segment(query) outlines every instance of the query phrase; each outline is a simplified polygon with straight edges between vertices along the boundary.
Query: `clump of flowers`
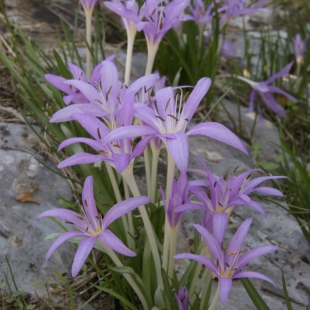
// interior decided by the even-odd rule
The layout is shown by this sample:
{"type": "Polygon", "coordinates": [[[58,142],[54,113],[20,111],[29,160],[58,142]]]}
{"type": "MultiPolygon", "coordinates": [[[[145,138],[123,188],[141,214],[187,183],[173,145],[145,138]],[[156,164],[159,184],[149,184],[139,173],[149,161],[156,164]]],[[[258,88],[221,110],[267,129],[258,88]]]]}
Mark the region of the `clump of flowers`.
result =
{"type": "MultiPolygon", "coordinates": [[[[273,93],[281,94],[291,101],[295,102],[299,101],[297,99],[285,91],[278,87],[270,84],[274,82],[276,79],[281,78],[287,75],[290,71],[292,67],[293,62],[285,66],[283,69],[269,77],[267,80],[260,82],[255,82],[248,79],[244,77],[237,76],[238,79],[243,81],[249,84],[253,89],[250,95],[249,111],[254,111],[254,103],[257,93],[261,98],[264,104],[271,110],[278,115],[283,118],[285,117],[285,111],[283,107],[279,104],[278,104],[273,95],[273,93]]],[[[262,121],[262,114],[261,109],[259,104],[258,108],[260,119],[262,121]]]]}
{"type": "MultiPolygon", "coordinates": [[[[144,310],[165,308],[168,304],[173,309],[185,310],[208,304],[208,310],[214,310],[219,300],[226,302],[234,279],[247,277],[263,279],[275,285],[272,280],[257,272],[244,270],[245,266],[254,259],[277,250],[275,246],[268,245],[258,247],[243,253],[242,247],[253,219],[248,219],[242,222],[226,248],[222,245],[232,208],[238,205],[249,206],[265,215],[263,207],[250,196],[253,192],[281,197],[283,193],[270,187],[257,187],[264,181],[282,178],[275,176],[258,177],[250,180],[250,174],[262,170],[252,169],[237,176],[233,174],[218,176],[212,173],[203,161],[204,170],[189,168],[189,148],[188,139],[195,135],[211,138],[226,144],[248,154],[247,149],[237,136],[222,124],[215,122],[202,122],[192,126],[188,125],[212,85],[209,77],[200,77],[195,86],[165,87],[165,78],[156,73],[151,74],[156,53],[163,36],[180,20],[195,19],[203,26],[210,21],[216,3],[205,10],[204,2],[196,0],[190,7],[193,18],[188,17],[184,12],[190,0],[156,1],[147,0],[140,8],[135,1],[104,1],[107,8],[120,15],[128,36],[128,50],[124,83],[118,79],[118,71],[111,56],[95,66],[91,77],[78,67],[69,62],[68,67],[74,78],[69,79],[49,74],[45,76],[50,83],[64,93],[64,107],[53,115],[50,121],[54,123],[75,122],[87,132],[87,136],[69,137],[60,144],[58,151],[77,143],[82,144],[80,151],[59,163],[58,168],[95,163],[103,178],[109,177],[115,203],[103,207],[94,196],[93,189],[96,179],[91,176],[86,178],[82,192],[81,213],[59,208],[44,212],[39,217],[55,217],[73,225],[76,230],[64,232],[54,241],[46,256],[47,260],[61,244],[69,240],[78,243],[72,266],[72,277],[77,276],[94,247],[108,257],[108,275],[104,274],[105,282],[104,287],[128,306],[144,310]],[[194,209],[202,210],[201,223],[192,224],[200,235],[193,253],[177,254],[177,238],[184,215],[194,209]],[[144,31],[148,47],[148,61],[145,75],[130,83],[131,57],[134,38],[137,31],[144,31]],[[164,152],[166,158],[166,185],[158,186],[158,162],[164,152]],[[136,159],[144,163],[146,183],[142,189],[136,179],[136,159]],[[188,272],[178,277],[175,268],[175,259],[190,259],[188,272]],[[212,275],[219,280],[218,290],[210,302],[206,302],[207,289],[212,283],[212,275]],[[189,180],[188,172],[194,172],[203,178],[196,180],[189,180]],[[199,281],[202,264],[206,267],[199,281]],[[199,262],[201,266],[197,270],[193,261],[199,262]],[[149,196],[140,195],[143,188],[149,196]]],[[[238,77],[253,86],[250,109],[253,109],[254,96],[257,92],[269,107],[283,117],[284,113],[270,94],[274,92],[285,95],[292,100],[296,99],[270,83],[283,76],[292,68],[290,64],[266,81],[257,83],[238,77]]],[[[250,8],[246,7],[244,1],[235,2],[227,1],[221,11],[223,21],[238,15],[257,11],[265,1],[259,1],[250,8]],[[242,12],[236,13],[236,7],[242,12]]],[[[96,1],[81,1],[86,13],[92,11],[96,1]]],[[[87,72],[91,72],[90,63],[87,61],[87,72]]]]}

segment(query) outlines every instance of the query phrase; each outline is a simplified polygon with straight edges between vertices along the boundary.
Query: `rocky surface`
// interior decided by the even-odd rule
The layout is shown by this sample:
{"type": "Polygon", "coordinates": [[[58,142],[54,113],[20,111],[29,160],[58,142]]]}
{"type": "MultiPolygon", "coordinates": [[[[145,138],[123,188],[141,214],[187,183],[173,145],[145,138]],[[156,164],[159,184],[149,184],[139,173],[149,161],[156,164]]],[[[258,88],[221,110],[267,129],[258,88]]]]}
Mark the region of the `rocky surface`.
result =
{"type": "MultiPolygon", "coordinates": [[[[45,219],[38,221],[37,216],[44,211],[59,206],[57,194],[69,200],[73,197],[67,182],[41,165],[36,158],[53,168],[53,164],[45,160],[42,156],[40,145],[37,139],[25,125],[6,123],[0,123],[0,130],[0,256],[1,282],[5,281],[4,276],[9,274],[5,258],[7,257],[13,272],[18,288],[41,296],[46,293],[43,283],[53,278],[54,270],[69,274],[73,255],[69,245],[60,247],[46,264],[44,258],[51,242],[43,240],[43,237],[60,230],[57,225],[45,219]]],[[[243,207],[235,208],[231,218],[232,223],[237,223],[249,217],[253,217],[253,223],[245,243],[246,250],[259,245],[273,244],[280,248],[276,253],[258,259],[249,265],[249,269],[261,272],[275,280],[279,288],[274,288],[259,280],[252,281],[272,310],[285,309],[282,287],[281,270],[285,272],[289,293],[293,303],[293,308],[299,310],[309,307],[310,270],[309,261],[310,247],[293,218],[283,210],[270,203],[262,202],[267,214],[266,219],[252,209],[243,207]]],[[[10,9],[9,17],[19,23],[23,30],[29,31],[29,35],[42,45],[52,47],[56,45],[57,37],[54,31],[54,25],[64,16],[69,27],[73,22],[73,2],[68,0],[61,7],[56,0],[46,6],[40,1],[4,1],[10,9]],[[42,20],[42,16],[50,16],[42,20]],[[31,2],[32,8],[27,7],[31,2]]],[[[239,173],[255,167],[253,157],[247,156],[232,148],[203,137],[190,137],[190,167],[200,167],[195,156],[203,157],[207,162],[212,172],[220,175],[238,168],[239,173]]],[[[278,154],[279,150],[273,143],[278,144],[279,140],[277,131],[273,124],[266,122],[256,128],[253,139],[254,143],[262,143],[262,159],[271,160],[278,154]]],[[[234,310],[255,308],[245,292],[241,282],[235,281],[229,300],[223,305],[219,305],[217,309],[234,310]]],[[[247,28],[251,30],[253,54],[257,55],[259,51],[258,34],[254,24],[269,24],[272,17],[269,10],[246,19],[247,28]]],[[[189,248],[193,232],[192,223],[201,221],[198,213],[186,214],[182,228],[178,252],[189,248]]],[[[240,19],[233,26],[238,30],[230,37],[237,48],[237,57],[243,58],[244,44],[240,30],[240,19]]],[[[137,54],[134,57],[134,79],[144,73],[145,55],[137,54]]],[[[117,53],[116,63],[121,71],[124,66],[124,51],[115,46],[107,46],[107,55],[117,53]]],[[[248,136],[254,118],[252,114],[246,114],[242,112],[242,131],[248,136]]],[[[225,107],[234,118],[238,117],[236,105],[228,101],[224,101],[225,107]]],[[[225,125],[232,129],[232,125],[222,109],[219,114],[225,125]]],[[[227,232],[228,239],[232,234],[233,229],[227,232]]],[[[182,262],[177,264],[182,269],[182,262]]],[[[252,148],[247,145],[249,152],[252,148]]],[[[253,62],[258,60],[253,57],[253,62]]]]}
{"type": "Polygon", "coordinates": [[[18,289],[41,296],[46,294],[44,283],[55,278],[54,270],[66,274],[71,271],[72,249],[70,245],[63,247],[52,256],[48,263],[44,259],[51,242],[42,239],[46,236],[59,231],[58,225],[46,219],[38,221],[37,216],[45,211],[59,206],[57,195],[71,199],[71,189],[67,181],[44,167],[38,160],[55,170],[53,165],[38,154],[39,144],[38,139],[26,125],[6,123],[0,123],[0,181],[1,185],[0,194],[0,254],[1,282],[5,284],[7,275],[10,284],[13,290],[13,280],[10,276],[8,262],[14,275],[14,279],[18,289]]]}

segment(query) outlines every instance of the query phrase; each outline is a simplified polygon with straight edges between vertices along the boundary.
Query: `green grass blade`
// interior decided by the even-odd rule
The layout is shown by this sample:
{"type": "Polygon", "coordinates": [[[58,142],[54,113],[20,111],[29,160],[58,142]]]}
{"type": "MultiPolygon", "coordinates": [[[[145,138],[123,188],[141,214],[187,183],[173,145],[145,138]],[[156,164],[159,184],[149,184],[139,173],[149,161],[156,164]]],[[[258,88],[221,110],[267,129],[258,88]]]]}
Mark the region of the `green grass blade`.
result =
{"type": "Polygon", "coordinates": [[[270,310],[270,309],[262,298],[257,291],[253,285],[248,278],[242,278],[241,281],[248,294],[256,308],[259,310],[270,310]]]}
{"type": "Polygon", "coordinates": [[[283,270],[282,273],[282,281],[284,294],[287,307],[288,310],[293,310],[290,300],[288,293],[285,279],[283,270]]]}

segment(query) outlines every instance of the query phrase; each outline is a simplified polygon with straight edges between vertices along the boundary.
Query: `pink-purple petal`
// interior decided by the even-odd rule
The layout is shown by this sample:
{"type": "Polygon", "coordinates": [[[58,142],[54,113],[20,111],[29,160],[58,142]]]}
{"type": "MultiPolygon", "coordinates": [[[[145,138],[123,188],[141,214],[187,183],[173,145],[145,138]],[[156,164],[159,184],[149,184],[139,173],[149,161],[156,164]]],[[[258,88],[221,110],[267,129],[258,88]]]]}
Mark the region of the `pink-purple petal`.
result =
{"type": "Polygon", "coordinates": [[[197,224],[192,225],[196,228],[209,248],[209,249],[213,256],[214,256],[215,260],[219,259],[220,261],[222,258],[222,251],[221,246],[218,241],[214,236],[212,236],[210,232],[202,226],[197,224]]]}
{"type": "Polygon", "coordinates": [[[274,196],[283,197],[283,193],[280,190],[269,187],[260,187],[255,189],[254,188],[253,192],[256,192],[263,195],[269,195],[274,196]]]}
{"type": "Polygon", "coordinates": [[[106,230],[99,235],[98,236],[103,243],[108,247],[114,251],[123,255],[131,257],[137,256],[135,255],[137,254],[124,245],[124,243],[113,233],[108,229],[104,229],[106,230]]]}
{"type": "Polygon", "coordinates": [[[103,144],[106,144],[110,142],[125,139],[132,139],[137,137],[141,137],[141,136],[153,134],[155,135],[157,132],[152,128],[148,126],[138,125],[129,125],[127,126],[119,127],[113,130],[108,134],[106,136],[102,141],[103,144]]]}
{"type": "Polygon", "coordinates": [[[233,279],[229,278],[218,277],[220,284],[220,299],[223,304],[227,299],[232,286],[232,280],[233,279]]]}
{"type": "Polygon", "coordinates": [[[270,85],[272,86],[268,86],[270,92],[277,93],[278,93],[286,97],[290,100],[294,102],[296,102],[299,100],[297,99],[288,93],[284,91],[278,87],[274,86],[270,85]]]}
{"type": "Polygon", "coordinates": [[[279,249],[275,246],[270,246],[266,245],[268,246],[261,246],[250,250],[239,257],[238,262],[236,266],[239,269],[241,269],[250,262],[257,258],[261,256],[275,251],[279,249]]]}
{"type": "Polygon", "coordinates": [[[270,109],[281,117],[284,118],[286,114],[285,110],[282,106],[277,103],[275,99],[271,93],[260,93],[260,95],[263,101],[269,109],[270,109]]]}
{"type": "Polygon", "coordinates": [[[98,221],[98,213],[94,197],[93,190],[93,178],[92,176],[88,176],[85,181],[82,193],[82,201],[86,215],[92,226],[95,227],[95,226],[98,221]]]}
{"type": "Polygon", "coordinates": [[[46,258],[44,259],[48,260],[54,251],[63,243],[70,239],[78,237],[84,236],[84,234],[80,232],[76,231],[71,231],[73,232],[66,232],[64,233],[55,240],[49,249],[46,255],[46,258]]]}
{"type": "Polygon", "coordinates": [[[118,203],[111,208],[106,214],[103,220],[103,227],[106,228],[113,222],[117,219],[130,212],[142,205],[146,204],[150,202],[150,198],[149,198],[145,196],[141,196],[139,197],[133,197],[118,203]]]}
{"type": "Polygon", "coordinates": [[[188,136],[195,135],[203,135],[216,140],[222,142],[235,148],[238,149],[246,154],[248,154],[248,153],[245,147],[239,138],[222,124],[214,122],[208,122],[206,123],[202,123],[197,125],[190,129],[187,133],[188,136]]]}
{"type": "Polygon", "coordinates": [[[40,219],[43,217],[55,217],[63,220],[67,222],[77,223],[77,216],[81,216],[79,214],[71,210],[69,210],[61,208],[55,208],[46,211],[42,213],[38,216],[38,219],[40,219]]]}
{"type": "Polygon", "coordinates": [[[74,257],[72,268],[71,273],[72,271],[72,277],[75,277],[81,269],[93,247],[96,241],[96,238],[92,237],[84,237],[80,242],[76,253],[74,257]]]}
{"type": "Polygon", "coordinates": [[[88,82],[87,79],[85,72],[80,68],[74,64],[70,63],[67,63],[68,67],[72,74],[74,78],[74,79],[82,81],[87,83],[88,82]]]}
{"type": "Polygon", "coordinates": [[[71,89],[70,89],[69,85],[65,84],[66,79],[60,76],[58,76],[50,74],[45,74],[44,76],[47,81],[55,87],[60,90],[68,94],[71,93],[71,89]]]}
{"type": "Polygon", "coordinates": [[[209,78],[201,78],[197,83],[194,89],[190,95],[184,107],[184,119],[186,119],[191,120],[193,116],[196,111],[199,104],[203,98],[205,96],[211,85],[211,79],[209,78]]]}
{"type": "Polygon", "coordinates": [[[175,105],[174,92],[172,87],[168,87],[158,90],[155,94],[155,96],[157,105],[157,109],[158,113],[161,118],[166,120],[166,115],[168,114],[172,114],[172,116],[175,112],[175,105]]]}
{"type": "Polygon", "coordinates": [[[254,189],[257,186],[263,182],[269,180],[274,180],[283,178],[287,178],[284,176],[266,176],[262,177],[258,177],[248,182],[245,186],[243,191],[241,191],[245,194],[250,194],[254,189]]]}
{"type": "Polygon", "coordinates": [[[166,140],[169,151],[174,160],[176,165],[182,174],[182,172],[186,172],[188,165],[189,155],[188,144],[186,135],[183,131],[177,132],[179,133],[173,134],[174,138],[167,138],[166,140]]]}
{"type": "Polygon", "coordinates": [[[249,271],[241,271],[236,274],[235,274],[234,278],[255,278],[266,281],[276,286],[275,282],[273,281],[268,277],[264,276],[264,275],[257,272],[249,271]]]}
{"type": "Polygon", "coordinates": [[[88,164],[97,162],[101,160],[97,155],[90,154],[86,153],[77,153],[68,158],[60,163],[57,167],[60,168],[82,164],[88,164]]]}
{"type": "Polygon", "coordinates": [[[71,85],[77,88],[89,101],[93,103],[96,102],[101,99],[98,92],[95,87],[85,82],[76,80],[67,80],[65,83],[69,85],[71,85]]]}
{"type": "Polygon", "coordinates": [[[131,155],[127,153],[121,153],[119,154],[113,154],[112,157],[116,170],[121,174],[128,166],[131,160],[131,155]]]}
{"type": "Polygon", "coordinates": [[[154,140],[153,136],[148,136],[146,137],[141,139],[134,147],[131,158],[136,158],[136,157],[141,155],[146,147],[150,142],[153,138],[154,140]]]}
{"type": "Polygon", "coordinates": [[[90,146],[95,150],[97,151],[102,149],[103,148],[101,143],[95,140],[88,138],[82,138],[76,137],[78,138],[70,138],[65,140],[59,145],[58,150],[59,151],[64,148],[70,145],[77,143],[84,143],[90,146]]]}
{"type": "Polygon", "coordinates": [[[214,215],[213,213],[213,232],[214,236],[217,240],[219,244],[222,244],[224,237],[224,236],[226,229],[228,217],[228,214],[226,213],[218,213],[220,214],[215,213],[214,215]]]}
{"type": "Polygon", "coordinates": [[[286,75],[289,73],[292,67],[294,62],[292,62],[287,65],[280,71],[276,73],[266,80],[265,83],[268,84],[272,83],[273,81],[286,75]]]}
{"type": "Polygon", "coordinates": [[[229,244],[227,249],[227,253],[237,252],[238,254],[241,250],[241,248],[243,244],[249,229],[252,222],[252,218],[248,218],[240,225],[237,231],[232,238],[229,244]]]}
{"type": "Polygon", "coordinates": [[[213,273],[217,274],[218,269],[212,260],[202,255],[198,255],[194,254],[185,253],[183,254],[178,254],[173,257],[176,259],[185,259],[194,260],[202,264],[212,271],[213,273]]]}

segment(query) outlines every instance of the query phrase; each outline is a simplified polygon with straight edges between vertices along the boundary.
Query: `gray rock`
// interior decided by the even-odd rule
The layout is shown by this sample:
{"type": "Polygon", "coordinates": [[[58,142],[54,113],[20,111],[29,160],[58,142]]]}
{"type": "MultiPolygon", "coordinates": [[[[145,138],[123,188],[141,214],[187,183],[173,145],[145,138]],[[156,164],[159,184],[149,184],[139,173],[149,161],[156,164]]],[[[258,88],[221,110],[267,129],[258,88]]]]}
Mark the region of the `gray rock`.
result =
{"type": "MultiPolygon", "coordinates": [[[[257,123],[254,132],[252,139],[252,145],[260,143],[262,147],[261,148],[260,160],[273,161],[277,155],[279,155],[281,151],[280,147],[280,140],[278,130],[274,124],[269,121],[264,119],[262,123],[260,124],[257,123]]],[[[227,116],[226,109],[230,115],[235,121],[238,125],[239,118],[237,105],[226,99],[224,99],[222,104],[225,106],[225,110],[220,104],[218,112],[219,121],[224,122],[222,123],[233,131],[233,124],[227,116]]],[[[255,113],[253,112],[248,113],[247,107],[240,106],[241,114],[241,125],[242,135],[244,140],[249,141],[251,132],[255,118],[255,113]]],[[[251,148],[249,148],[249,149],[251,153],[251,148]]]]}
{"type": "MultiPolygon", "coordinates": [[[[45,211],[59,206],[57,194],[69,200],[72,196],[70,187],[67,181],[44,167],[36,160],[34,156],[23,151],[31,146],[30,141],[37,145],[32,133],[25,125],[7,124],[1,124],[0,160],[0,179],[1,186],[0,195],[1,199],[0,206],[0,257],[1,281],[5,282],[5,274],[8,278],[12,289],[14,290],[5,257],[7,258],[14,275],[14,279],[17,284],[18,289],[41,296],[46,293],[43,283],[56,277],[53,270],[70,275],[71,263],[73,256],[73,248],[68,244],[59,248],[52,256],[47,263],[44,259],[52,241],[43,240],[44,237],[56,232],[61,232],[59,226],[47,219],[37,220],[38,215],[45,211]]],[[[50,162],[46,161],[40,156],[36,156],[52,169],[56,169],[50,162]]]]}

